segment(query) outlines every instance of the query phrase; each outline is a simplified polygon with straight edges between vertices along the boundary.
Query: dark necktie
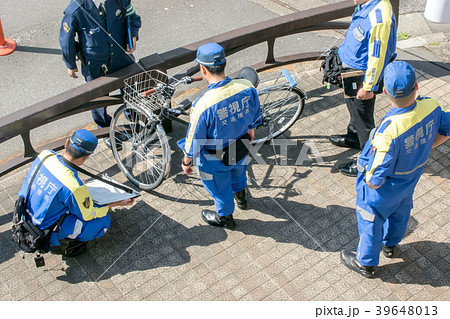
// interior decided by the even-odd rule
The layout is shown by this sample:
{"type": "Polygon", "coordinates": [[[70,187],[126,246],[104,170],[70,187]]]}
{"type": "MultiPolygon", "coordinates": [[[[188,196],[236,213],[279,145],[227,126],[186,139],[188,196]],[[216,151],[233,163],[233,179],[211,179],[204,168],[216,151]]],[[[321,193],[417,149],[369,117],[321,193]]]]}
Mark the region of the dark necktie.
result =
{"type": "Polygon", "coordinates": [[[99,6],[100,14],[104,19],[106,24],[106,10],[103,3],[100,3],[99,6]]]}

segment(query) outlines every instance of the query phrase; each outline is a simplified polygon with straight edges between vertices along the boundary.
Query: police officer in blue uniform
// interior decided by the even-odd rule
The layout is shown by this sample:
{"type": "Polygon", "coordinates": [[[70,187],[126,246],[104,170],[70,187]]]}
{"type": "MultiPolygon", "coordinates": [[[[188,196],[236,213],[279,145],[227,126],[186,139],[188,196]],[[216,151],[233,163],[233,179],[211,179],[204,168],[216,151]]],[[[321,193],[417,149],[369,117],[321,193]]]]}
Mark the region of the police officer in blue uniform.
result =
{"type": "Polygon", "coordinates": [[[209,43],[199,47],[195,61],[199,63],[202,76],[209,84],[206,91],[194,102],[190,117],[190,122],[186,138],[177,142],[185,154],[182,164],[183,171],[187,174],[191,174],[193,162],[195,159],[203,185],[213,198],[215,203],[215,211],[202,210],[202,218],[210,225],[234,229],[235,225],[233,214],[235,207],[233,196],[240,209],[247,209],[247,180],[246,173],[248,152],[242,139],[253,140],[255,128],[261,123],[260,112],[260,104],[256,90],[248,80],[242,79],[232,79],[224,75],[226,62],[224,49],[216,43],[209,43]]]}
{"type": "Polygon", "coordinates": [[[71,257],[79,255],[86,250],[87,242],[104,235],[110,225],[109,209],[116,206],[131,205],[135,203],[133,199],[124,200],[101,206],[94,203],[83,181],[79,178],[76,170],[64,163],[63,158],[78,166],[82,165],[94,151],[98,143],[97,138],[91,132],[82,129],[74,132],[71,138],[66,141],[65,150],[62,155],[57,155],[52,151],[47,150],[42,152],[32,164],[29,172],[18,195],[26,197],[29,184],[35,170],[42,160],[46,158],[33,181],[28,197],[27,206],[28,216],[34,225],[43,231],[52,227],[65,215],[57,231],[52,232],[49,239],[49,243],[53,252],[71,257]]]}
{"type": "Polygon", "coordinates": [[[432,148],[444,143],[450,137],[450,112],[445,110],[432,98],[416,98],[417,85],[414,70],[408,63],[401,61],[396,61],[387,66],[384,75],[384,92],[390,99],[393,108],[384,116],[381,123],[374,131],[373,139],[368,141],[358,159],[358,165],[356,211],[360,238],[356,255],[348,250],[341,251],[341,260],[349,268],[366,277],[373,277],[375,266],[379,264],[380,249],[386,257],[390,258],[394,256],[395,247],[403,238],[413,204],[413,193],[422,173],[432,148]]]}
{"type": "MultiPolygon", "coordinates": [[[[78,70],[76,63],[77,53],[82,56],[82,73],[87,82],[120,69],[135,62],[132,54],[136,49],[136,43],[141,22],[140,16],[135,13],[130,0],[72,0],[65,10],[61,25],[59,40],[62,51],[62,57],[68,69],[68,75],[76,79],[78,70]],[[75,39],[76,35],[78,38],[79,48],[75,39]]],[[[109,127],[111,118],[107,113],[105,108],[100,108],[92,111],[92,115],[95,122],[99,127],[109,127]]]]}
{"type": "MultiPolygon", "coordinates": [[[[350,121],[345,135],[334,135],[330,137],[330,142],[336,146],[360,149],[365,145],[371,131],[375,126],[374,121],[375,93],[381,89],[384,68],[395,58],[396,40],[397,42],[395,17],[389,0],[353,0],[357,6],[353,15],[351,24],[339,49],[338,53],[344,67],[365,71],[363,86],[357,93],[356,98],[347,98],[346,102],[350,115],[350,121]]],[[[352,161],[339,167],[340,172],[349,176],[357,176],[356,162],[352,161]]]]}

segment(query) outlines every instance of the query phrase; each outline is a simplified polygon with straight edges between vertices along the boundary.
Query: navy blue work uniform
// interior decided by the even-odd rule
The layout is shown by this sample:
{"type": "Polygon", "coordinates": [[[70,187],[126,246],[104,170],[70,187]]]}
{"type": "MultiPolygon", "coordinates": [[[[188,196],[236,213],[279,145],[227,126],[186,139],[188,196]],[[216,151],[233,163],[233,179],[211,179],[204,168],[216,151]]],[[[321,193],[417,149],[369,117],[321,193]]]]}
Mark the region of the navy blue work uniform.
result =
{"type": "MultiPolygon", "coordinates": [[[[72,0],[65,10],[61,25],[59,40],[62,51],[62,57],[68,69],[76,69],[76,47],[75,36],[77,36],[85,63],[82,67],[82,73],[87,82],[120,69],[134,63],[134,56],[126,54],[128,39],[128,16],[130,23],[131,37],[138,37],[138,31],[141,25],[141,19],[134,11],[129,0],[106,0],[104,4],[105,12],[97,7],[92,0],[72,0]]],[[[107,113],[105,107],[92,111],[93,119],[99,127],[106,127],[110,125],[111,118],[107,113]]]]}
{"type": "MultiPolygon", "coordinates": [[[[396,246],[403,238],[413,204],[413,193],[422,173],[432,148],[436,135],[450,136],[450,112],[442,108],[433,98],[418,98],[411,106],[402,108],[392,108],[384,117],[381,124],[376,128],[373,139],[367,142],[358,160],[358,173],[356,187],[357,194],[356,207],[360,240],[356,256],[362,266],[376,266],[379,262],[379,254],[383,243],[387,247],[396,246]],[[367,183],[380,187],[376,189],[370,188],[367,183]]],[[[393,96],[398,90],[388,90],[387,73],[393,69],[407,64],[403,62],[394,62],[386,68],[385,87],[387,92],[391,91],[393,96]]],[[[405,68],[398,68],[399,74],[405,74],[405,68]]],[[[415,76],[411,84],[415,86],[415,76]]],[[[400,82],[397,76],[395,83],[400,82]]]]}
{"type": "MultiPolygon", "coordinates": [[[[396,43],[397,41],[395,17],[389,0],[372,0],[362,5],[358,5],[352,17],[352,21],[345,38],[339,48],[338,54],[344,66],[357,70],[361,70],[365,71],[365,76],[363,84],[363,89],[368,92],[372,91],[375,92],[379,91],[384,69],[389,62],[395,58],[396,43]]],[[[368,139],[371,130],[375,127],[373,115],[374,114],[375,96],[367,100],[361,100],[356,98],[349,98],[345,100],[350,114],[350,121],[347,130],[347,135],[353,140],[358,141],[361,149],[368,139]]]]}
{"type": "Polygon", "coordinates": [[[227,77],[222,81],[208,85],[206,92],[194,102],[190,117],[190,122],[186,138],[177,142],[187,157],[195,159],[203,185],[215,201],[216,211],[219,216],[227,216],[233,214],[235,206],[233,193],[242,191],[247,185],[246,169],[247,165],[247,156],[234,165],[228,166],[211,154],[207,150],[221,150],[247,133],[249,129],[254,129],[261,123],[260,112],[260,103],[256,90],[248,80],[242,79],[231,79],[227,77]]]}

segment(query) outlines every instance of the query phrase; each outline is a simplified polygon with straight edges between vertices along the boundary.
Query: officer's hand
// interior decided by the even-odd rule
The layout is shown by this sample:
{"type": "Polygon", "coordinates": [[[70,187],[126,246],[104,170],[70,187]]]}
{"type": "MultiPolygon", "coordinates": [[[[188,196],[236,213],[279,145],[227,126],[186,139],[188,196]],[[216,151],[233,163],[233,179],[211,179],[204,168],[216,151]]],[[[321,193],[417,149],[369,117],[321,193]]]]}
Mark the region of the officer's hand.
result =
{"type": "Polygon", "coordinates": [[[127,199],[120,201],[122,207],[123,206],[130,206],[134,204],[135,200],[134,198],[129,198],[131,199],[127,199]]]}
{"type": "Polygon", "coordinates": [[[130,198],[132,199],[127,199],[120,201],[115,202],[108,204],[108,207],[111,208],[119,206],[129,206],[133,205],[135,201],[134,198],[130,198]]]}
{"type": "Polygon", "coordinates": [[[357,99],[366,100],[373,98],[374,94],[374,92],[370,91],[369,92],[364,90],[362,87],[358,92],[357,95],[357,99]]]}
{"type": "Polygon", "coordinates": [[[133,37],[132,39],[133,43],[133,47],[132,50],[129,46],[129,44],[127,44],[127,49],[126,53],[129,54],[131,54],[135,52],[136,48],[136,39],[137,41],[136,37],[133,37]]]}
{"type": "Polygon", "coordinates": [[[79,71],[78,70],[77,68],[75,69],[68,69],[68,75],[73,78],[78,78],[77,74],[75,73],[79,71]]]}
{"type": "Polygon", "coordinates": [[[248,132],[249,136],[250,134],[250,138],[249,142],[252,142],[254,138],[255,135],[254,130],[255,129],[249,129],[248,132]]]}
{"type": "Polygon", "coordinates": [[[183,171],[186,175],[191,175],[193,171],[192,167],[192,163],[191,165],[188,165],[186,166],[182,164],[181,167],[183,171]]]}

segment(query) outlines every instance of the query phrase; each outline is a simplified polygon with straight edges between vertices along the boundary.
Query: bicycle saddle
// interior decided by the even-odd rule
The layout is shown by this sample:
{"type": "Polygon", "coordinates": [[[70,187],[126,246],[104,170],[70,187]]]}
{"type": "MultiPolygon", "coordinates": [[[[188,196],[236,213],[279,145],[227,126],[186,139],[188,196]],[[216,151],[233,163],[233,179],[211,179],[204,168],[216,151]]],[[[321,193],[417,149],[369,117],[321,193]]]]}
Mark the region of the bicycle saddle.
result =
{"type": "Polygon", "coordinates": [[[238,77],[244,78],[251,82],[254,86],[255,88],[258,86],[259,82],[259,78],[257,73],[253,68],[249,67],[245,67],[241,69],[238,75],[238,77]]]}

